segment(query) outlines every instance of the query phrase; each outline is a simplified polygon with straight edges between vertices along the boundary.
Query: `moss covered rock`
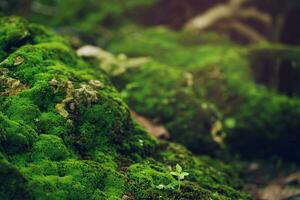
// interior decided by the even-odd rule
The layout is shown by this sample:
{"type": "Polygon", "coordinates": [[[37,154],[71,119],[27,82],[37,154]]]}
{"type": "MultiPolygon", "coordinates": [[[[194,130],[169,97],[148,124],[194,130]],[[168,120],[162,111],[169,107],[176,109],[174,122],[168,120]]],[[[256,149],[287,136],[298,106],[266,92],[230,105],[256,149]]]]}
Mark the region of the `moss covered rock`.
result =
{"type": "MultiPolygon", "coordinates": [[[[216,152],[222,148],[214,136],[214,129],[216,125],[220,121],[222,117],[214,105],[199,96],[195,91],[193,87],[194,78],[192,74],[183,70],[172,68],[154,61],[150,61],[149,63],[137,68],[127,70],[126,73],[113,77],[112,80],[122,92],[121,93],[128,103],[136,112],[160,122],[166,126],[176,140],[187,146],[193,151],[199,153],[211,153],[216,152]]],[[[220,135],[222,137],[222,131],[220,128],[220,135]]]]}
{"type": "MultiPolygon", "coordinates": [[[[116,53],[126,53],[132,56],[150,56],[155,60],[148,63],[132,69],[113,77],[113,80],[125,96],[132,109],[141,114],[158,120],[168,128],[176,141],[184,144],[195,152],[202,153],[205,149],[212,153],[219,149],[217,143],[222,143],[234,152],[252,158],[267,156],[280,156],[285,158],[297,160],[299,156],[297,149],[299,145],[300,101],[295,90],[293,97],[289,97],[272,89],[268,89],[263,85],[258,83],[254,75],[255,69],[261,69],[265,62],[261,58],[267,59],[267,63],[281,63],[286,61],[291,64],[293,76],[298,77],[299,53],[298,48],[276,46],[271,44],[260,46],[243,47],[230,42],[219,37],[219,43],[207,43],[210,33],[201,35],[197,37],[188,37],[188,33],[177,33],[165,28],[127,29],[109,45],[109,49],[116,53]]],[[[281,69],[289,69],[282,66],[281,69]]]]}
{"type": "Polygon", "coordinates": [[[179,145],[180,152],[173,148],[168,148],[169,143],[163,145],[160,141],[153,138],[131,119],[129,108],[123,101],[102,70],[91,66],[79,58],[64,39],[56,35],[47,29],[38,25],[31,24],[17,17],[2,18],[0,22],[1,41],[0,39],[1,53],[0,69],[1,74],[0,97],[0,174],[1,180],[0,199],[180,199],[250,199],[247,195],[239,191],[238,177],[229,179],[237,181],[225,181],[232,171],[223,168],[221,163],[193,156],[179,145]],[[175,169],[169,169],[169,165],[173,167],[178,163],[191,174],[181,183],[181,189],[174,187],[158,190],[157,185],[164,184],[178,185],[177,179],[169,173],[175,169]]]}

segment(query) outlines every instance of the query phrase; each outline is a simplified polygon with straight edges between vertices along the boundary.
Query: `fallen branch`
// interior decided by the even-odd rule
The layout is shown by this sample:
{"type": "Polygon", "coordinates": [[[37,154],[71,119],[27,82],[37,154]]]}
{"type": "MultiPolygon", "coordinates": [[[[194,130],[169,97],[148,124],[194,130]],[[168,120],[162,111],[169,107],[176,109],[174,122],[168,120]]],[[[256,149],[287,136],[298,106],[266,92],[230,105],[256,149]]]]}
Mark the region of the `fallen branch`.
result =
{"type": "Polygon", "coordinates": [[[231,30],[232,29],[246,37],[249,41],[250,42],[256,43],[264,41],[268,41],[267,40],[263,35],[259,34],[256,30],[249,26],[245,24],[238,21],[234,21],[230,23],[231,30]]]}
{"type": "Polygon", "coordinates": [[[236,31],[242,35],[250,41],[255,42],[265,41],[266,39],[258,32],[252,28],[248,25],[239,21],[241,19],[249,19],[254,20],[266,26],[270,26],[272,22],[270,15],[261,11],[260,11],[253,7],[243,7],[244,4],[251,0],[232,0],[225,4],[220,4],[210,9],[201,15],[199,15],[192,19],[187,22],[184,27],[184,30],[189,31],[194,31],[199,32],[221,26],[225,26],[236,31]]]}
{"type": "Polygon", "coordinates": [[[115,55],[102,49],[101,48],[89,45],[86,45],[77,50],[77,54],[82,57],[97,58],[100,62],[100,68],[101,68],[108,73],[113,76],[116,76],[122,74],[128,70],[128,69],[138,67],[144,64],[149,62],[149,58],[147,57],[131,58],[127,58],[127,56],[123,54],[115,55]]]}

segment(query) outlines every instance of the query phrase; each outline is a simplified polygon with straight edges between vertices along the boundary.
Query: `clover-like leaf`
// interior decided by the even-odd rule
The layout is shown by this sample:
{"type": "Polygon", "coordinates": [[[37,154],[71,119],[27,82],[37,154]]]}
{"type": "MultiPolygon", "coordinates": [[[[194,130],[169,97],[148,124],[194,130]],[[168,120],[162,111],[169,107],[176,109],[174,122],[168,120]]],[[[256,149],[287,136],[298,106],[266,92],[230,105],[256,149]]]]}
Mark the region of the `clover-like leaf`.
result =
{"type": "Polygon", "coordinates": [[[162,184],[159,185],[155,187],[160,190],[167,188],[166,187],[166,186],[162,184]]]}
{"type": "Polygon", "coordinates": [[[190,174],[186,172],[184,172],[180,173],[184,176],[188,176],[190,174]]]}
{"type": "Polygon", "coordinates": [[[176,164],[176,172],[181,173],[182,171],[182,167],[178,164],[176,164]]]}
{"type": "Polygon", "coordinates": [[[177,180],[178,190],[180,190],[181,181],[184,180],[185,176],[188,176],[189,174],[189,173],[182,171],[182,167],[178,164],[176,165],[176,169],[175,171],[171,171],[170,174],[174,176],[176,176],[177,180]]]}
{"type": "Polygon", "coordinates": [[[172,172],[174,171],[170,172],[171,175],[178,176],[178,173],[176,172],[172,172]]]}
{"type": "Polygon", "coordinates": [[[178,179],[183,180],[185,177],[186,176],[190,175],[188,174],[190,173],[184,172],[182,173],[178,176],[178,179]]]}

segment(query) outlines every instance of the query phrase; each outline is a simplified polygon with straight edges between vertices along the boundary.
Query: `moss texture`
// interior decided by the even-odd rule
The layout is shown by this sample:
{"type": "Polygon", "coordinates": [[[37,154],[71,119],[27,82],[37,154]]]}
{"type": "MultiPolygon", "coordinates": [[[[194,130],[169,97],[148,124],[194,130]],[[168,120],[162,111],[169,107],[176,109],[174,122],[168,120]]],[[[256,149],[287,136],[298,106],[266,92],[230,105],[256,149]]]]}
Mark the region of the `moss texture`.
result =
{"type": "Polygon", "coordinates": [[[292,72],[298,81],[299,52],[297,48],[266,44],[258,46],[242,47],[210,33],[192,37],[187,33],[177,33],[162,27],[145,29],[128,27],[121,34],[112,41],[108,48],[115,53],[125,53],[132,56],[150,56],[154,59],[147,64],[129,70],[117,76],[113,77],[113,81],[122,92],[133,109],[142,115],[157,119],[169,129],[176,141],[186,145],[190,149],[198,153],[218,151],[218,143],[249,158],[254,158],[262,156],[280,156],[285,158],[297,160],[300,155],[296,149],[299,145],[300,101],[295,90],[294,96],[290,97],[257,83],[256,70],[265,63],[261,58],[272,60],[272,63],[281,62],[289,62],[293,68],[292,72]],[[212,35],[218,43],[209,42],[212,35]]]}
{"type": "Polygon", "coordinates": [[[192,156],[190,152],[179,145],[168,143],[164,144],[153,138],[131,119],[128,107],[111,84],[104,72],[89,65],[78,57],[65,40],[43,27],[29,23],[17,17],[1,18],[0,25],[1,68],[0,113],[0,174],[1,180],[0,199],[142,199],[250,199],[247,195],[240,191],[238,177],[231,174],[235,169],[214,160],[192,156]],[[178,184],[175,177],[170,174],[169,166],[173,167],[178,163],[191,174],[183,182],[180,191],[174,187],[160,190],[156,187],[160,184],[178,184]]]}
{"type": "Polygon", "coordinates": [[[177,141],[181,142],[197,153],[212,153],[221,150],[221,145],[211,137],[215,124],[219,122],[222,117],[214,105],[208,102],[197,94],[193,87],[193,75],[186,71],[172,68],[154,61],[152,61],[145,65],[128,71],[120,76],[113,77],[112,80],[122,92],[123,97],[127,100],[128,104],[137,112],[143,115],[156,120],[165,125],[172,135],[177,141]]]}

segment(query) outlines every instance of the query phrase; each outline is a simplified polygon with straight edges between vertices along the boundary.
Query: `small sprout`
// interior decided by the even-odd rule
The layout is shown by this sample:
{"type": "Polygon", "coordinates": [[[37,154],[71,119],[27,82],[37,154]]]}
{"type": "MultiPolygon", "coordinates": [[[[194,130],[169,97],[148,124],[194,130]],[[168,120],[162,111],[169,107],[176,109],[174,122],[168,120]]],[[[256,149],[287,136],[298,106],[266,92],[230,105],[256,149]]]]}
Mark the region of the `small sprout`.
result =
{"type": "Polygon", "coordinates": [[[176,178],[177,176],[178,186],[178,190],[180,190],[181,183],[182,179],[183,181],[185,177],[189,175],[189,173],[183,171],[181,166],[178,164],[176,166],[176,170],[171,172],[171,175],[175,176],[176,178]]]}
{"type": "Polygon", "coordinates": [[[168,188],[163,184],[161,184],[155,187],[160,190],[168,188]]]}
{"type": "Polygon", "coordinates": [[[161,190],[166,189],[170,189],[174,190],[176,185],[171,183],[167,185],[161,184],[155,187],[158,189],[161,190]]]}

